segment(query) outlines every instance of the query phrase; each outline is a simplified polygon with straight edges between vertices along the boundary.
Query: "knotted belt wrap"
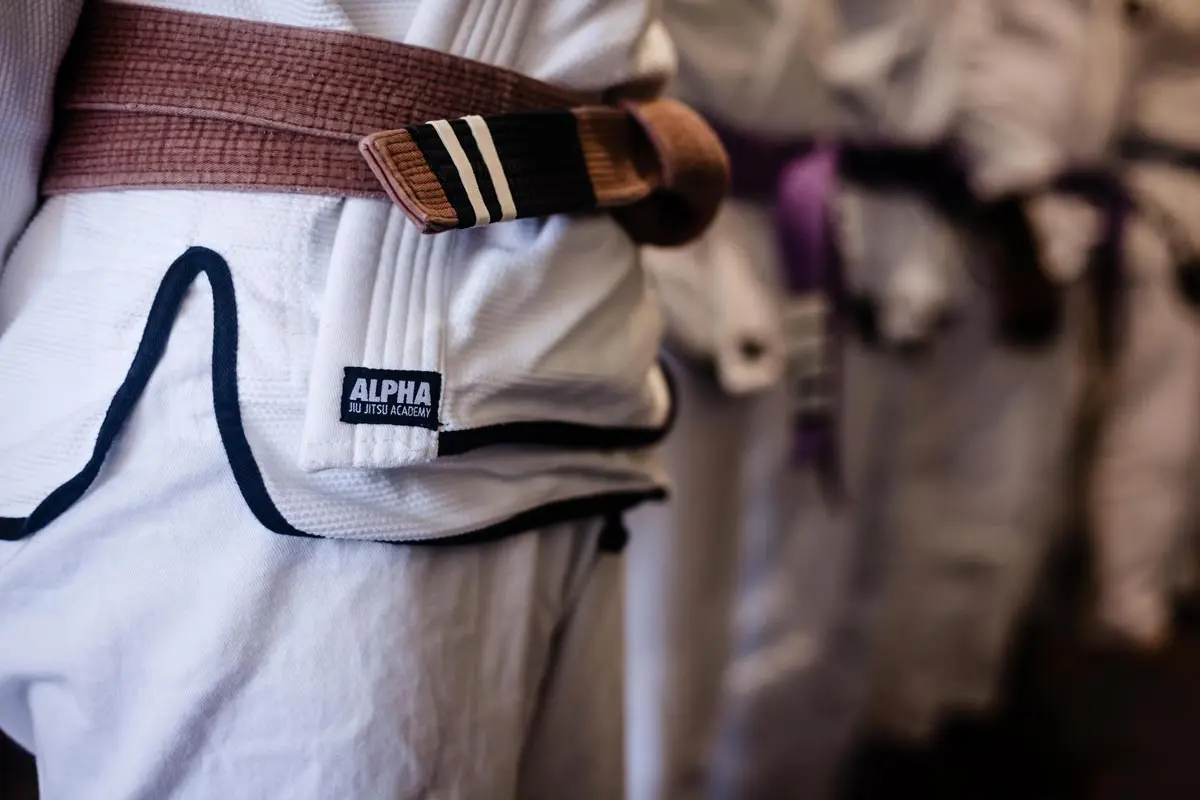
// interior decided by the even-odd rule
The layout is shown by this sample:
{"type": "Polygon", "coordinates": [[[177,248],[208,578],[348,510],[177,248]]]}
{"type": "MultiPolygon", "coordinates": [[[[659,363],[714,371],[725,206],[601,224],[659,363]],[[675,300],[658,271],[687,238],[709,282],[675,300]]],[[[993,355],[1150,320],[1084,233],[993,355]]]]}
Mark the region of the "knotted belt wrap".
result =
{"type": "Polygon", "coordinates": [[[221,189],[389,198],[429,234],[525,217],[608,209],[638,243],[679,245],[699,235],[713,218],[728,185],[728,160],[713,131],[687,106],[665,99],[636,103],[611,102],[601,94],[563,90],[512,71],[431,50],[343,32],[299,28],[108,2],[88,3],[62,74],[56,130],[43,181],[44,194],[136,188],[221,189]]]}

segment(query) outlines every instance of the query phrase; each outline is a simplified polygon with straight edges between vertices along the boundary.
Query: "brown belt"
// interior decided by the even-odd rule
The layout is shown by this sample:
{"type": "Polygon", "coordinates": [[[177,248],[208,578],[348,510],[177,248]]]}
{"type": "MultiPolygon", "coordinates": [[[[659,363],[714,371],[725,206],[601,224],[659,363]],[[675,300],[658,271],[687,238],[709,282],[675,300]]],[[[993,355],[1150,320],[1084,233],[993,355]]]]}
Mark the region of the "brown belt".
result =
{"type": "Polygon", "coordinates": [[[221,189],[390,198],[426,233],[465,228],[510,219],[606,209],[641,243],[672,245],[687,242],[707,228],[728,187],[728,160],[716,136],[699,116],[676,101],[607,102],[604,96],[561,89],[511,71],[435,51],[348,33],[291,27],[106,2],[89,2],[62,72],[56,130],[43,181],[45,194],[136,188],[221,189]]]}

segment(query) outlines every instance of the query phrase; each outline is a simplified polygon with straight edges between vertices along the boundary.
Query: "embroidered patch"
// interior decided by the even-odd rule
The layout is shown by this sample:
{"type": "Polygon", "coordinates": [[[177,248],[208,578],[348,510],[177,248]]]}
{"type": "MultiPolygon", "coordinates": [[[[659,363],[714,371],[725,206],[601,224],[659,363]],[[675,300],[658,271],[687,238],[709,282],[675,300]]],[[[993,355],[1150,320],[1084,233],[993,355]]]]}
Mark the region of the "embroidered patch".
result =
{"type": "Polygon", "coordinates": [[[391,370],[345,367],[341,400],[341,421],[353,424],[372,424],[420,427],[435,430],[439,427],[439,407],[442,379],[440,373],[429,371],[391,370]]]}

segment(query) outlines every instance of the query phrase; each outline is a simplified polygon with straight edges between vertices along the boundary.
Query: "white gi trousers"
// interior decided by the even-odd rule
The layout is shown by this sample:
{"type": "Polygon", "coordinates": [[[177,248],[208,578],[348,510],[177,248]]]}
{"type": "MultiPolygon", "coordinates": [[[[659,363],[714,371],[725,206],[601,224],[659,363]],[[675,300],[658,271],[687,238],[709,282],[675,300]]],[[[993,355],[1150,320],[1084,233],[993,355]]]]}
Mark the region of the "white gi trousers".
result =
{"type": "Polygon", "coordinates": [[[43,799],[267,797],[310,798],[563,798],[617,799],[622,795],[621,560],[598,549],[603,521],[566,523],[488,543],[443,547],[283,536],[263,528],[239,493],[214,417],[207,379],[211,301],[198,287],[162,360],[88,493],[48,526],[23,540],[0,543],[0,726],[37,754],[43,799]]]}

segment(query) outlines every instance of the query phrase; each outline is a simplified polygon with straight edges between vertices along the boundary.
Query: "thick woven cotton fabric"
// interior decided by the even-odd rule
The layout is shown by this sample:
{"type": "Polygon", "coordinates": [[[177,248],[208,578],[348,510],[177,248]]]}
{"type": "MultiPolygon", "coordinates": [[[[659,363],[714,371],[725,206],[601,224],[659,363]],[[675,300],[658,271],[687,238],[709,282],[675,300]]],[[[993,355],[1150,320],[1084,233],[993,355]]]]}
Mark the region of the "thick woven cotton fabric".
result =
{"type": "Polygon", "coordinates": [[[58,66],[65,53],[83,0],[43,4],[15,0],[0,7],[0,95],[6,99],[0,110],[0,197],[0,267],[35,207],[42,153],[50,132],[53,109],[52,94],[58,66]]]}
{"type": "Polygon", "coordinates": [[[641,98],[623,107],[605,104],[603,93],[571,91],[492,64],[375,37],[110,2],[88,4],[59,80],[57,125],[41,186],[46,194],[125,189],[213,189],[390,198],[426,233],[483,226],[493,222],[620,208],[613,214],[638,244],[679,245],[704,231],[722,200],[728,180],[725,155],[713,132],[693,111],[673,100],[641,98]]]}
{"type": "MultiPolygon", "coordinates": [[[[19,517],[82,464],[105,404],[131,360],[150,299],[170,263],[192,244],[214,249],[231,264],[242,328],[238,364],[241,416],[275,502],[296,527],[321,535],[367,538],[427,538],[476,530],[537,506],[573,497],[661,486],[661,473],[637,448],[651,444],[669,417],[669,392],[656,360],[661,321],[632,241],[612,220],[597,217],[527,220],[451,236],[424,237],[386,201],[263,194],[140,191],[59,196],[47,202],[8,264],[0,301],[0,370],[7,376],[0,403],[10,424],[0,430],[1,514],[19,517]],[[442,374],[439,429],[342,423],[339,412],[346,367],[428,371],[442,374]],[[529,423],[564,424],[579,453],[543,448],[479,453],[476,445],[527,441],[529,423]],[[71,392],[50,389],[70,375],[71,392]],[[369,471],[411,466],[403,472],[369,471]]],[[[507,3],[505,11],[464,0],[455,4],[397,3],[391,31],[364,30],[518,69],[546,81],[586,91],[661,74],[671,64],[661,36],[648,34],[649,9],[642,1],[590,6],[507,3]]],[[[186,3],[160,6],[358,31],[348,4],[315,2],[278,4],[186,3]]],[[[208,351],[202,283],[173,335],[172,346],[208,351]]],[[[0,144],[0,163],[28,171],[32,153],[10,149],[0,144]]],[[[46,135],[47,117],[27,137],[46,135]]],[[[55,33],[65,43],[69,24],[55,33]]]]}
{"type": "Polygon", "coordinates": [[[555,799],[565,796],[604,800],[621,796],[620,559],[596,550],[601,520],[568,524],[486,545],[456,548],[425,548],[280,536],[264,529],[251,515],[232,480],[204,392],[179,390],[191,353],[169,352],[102,483],[57,523],[22,543],[0,542],[0,727],[37,755],[41,795],[48,800],[160,798],[283,797],[305,800],[417,797],[555,799]]]}

